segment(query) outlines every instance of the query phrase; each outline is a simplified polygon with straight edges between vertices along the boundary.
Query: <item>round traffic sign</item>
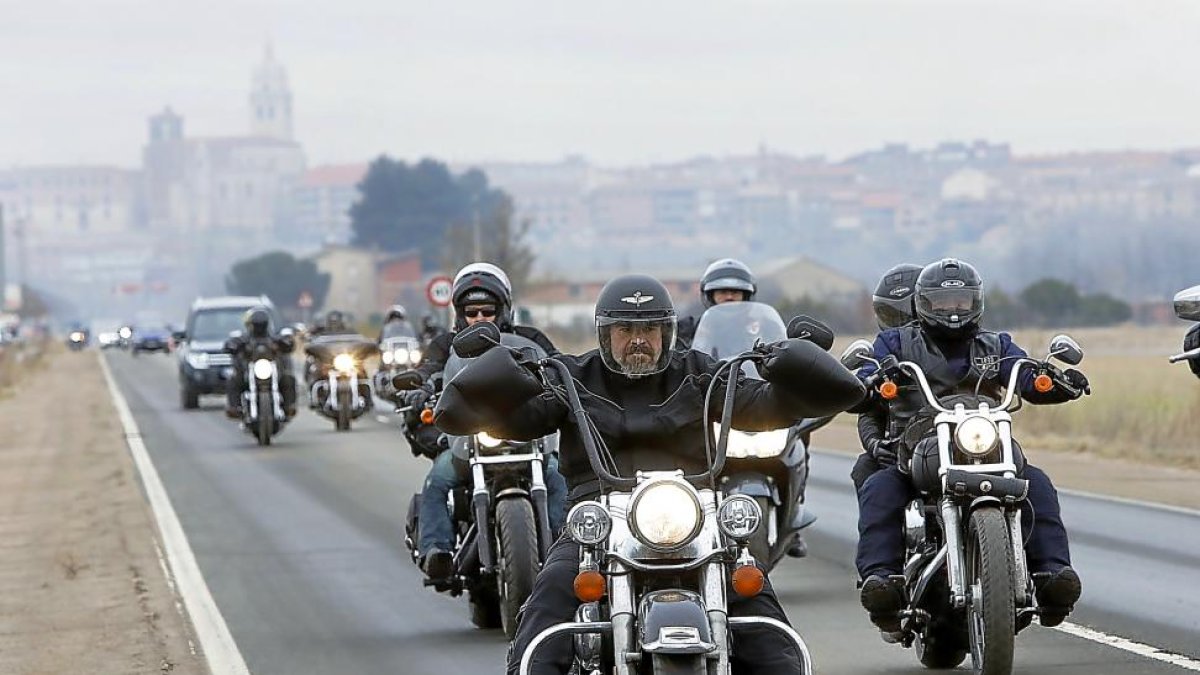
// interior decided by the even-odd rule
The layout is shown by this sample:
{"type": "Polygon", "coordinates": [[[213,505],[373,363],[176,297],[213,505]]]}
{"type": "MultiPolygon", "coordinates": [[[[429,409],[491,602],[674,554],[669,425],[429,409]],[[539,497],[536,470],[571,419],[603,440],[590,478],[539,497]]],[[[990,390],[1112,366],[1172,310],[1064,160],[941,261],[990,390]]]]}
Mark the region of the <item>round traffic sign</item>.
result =
{"type": "Polygon", "coordinates": [[[436,276],[429,280],[426,289],[427,298],[431,304],[437,307],[448,307],[451,303],[451,298],[453,287],[453,280],[447,276],[436,276]]]}

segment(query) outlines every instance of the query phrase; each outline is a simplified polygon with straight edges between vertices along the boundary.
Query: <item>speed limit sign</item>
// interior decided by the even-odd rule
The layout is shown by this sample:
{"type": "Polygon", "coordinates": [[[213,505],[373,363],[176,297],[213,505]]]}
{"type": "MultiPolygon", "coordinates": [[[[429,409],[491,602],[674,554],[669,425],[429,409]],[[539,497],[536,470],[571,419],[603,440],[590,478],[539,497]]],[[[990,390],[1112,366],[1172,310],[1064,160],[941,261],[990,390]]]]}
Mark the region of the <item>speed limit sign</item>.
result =
{"type": "Polygon", "coordinates": [[[429,280],[426,289],[427,300],[433,305],[437,307],[448,307],[451,303],[451,298],[453,287],[453,280],[447,276],[436,276],[429,280]]]}

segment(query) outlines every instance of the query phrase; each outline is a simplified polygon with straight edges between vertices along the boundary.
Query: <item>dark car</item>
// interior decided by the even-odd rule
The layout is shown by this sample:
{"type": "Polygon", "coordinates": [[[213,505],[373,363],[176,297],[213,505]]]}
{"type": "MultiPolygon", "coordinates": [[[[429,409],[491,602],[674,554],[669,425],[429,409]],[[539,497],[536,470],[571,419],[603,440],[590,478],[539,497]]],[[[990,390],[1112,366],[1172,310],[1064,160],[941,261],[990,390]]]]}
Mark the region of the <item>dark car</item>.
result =
{"type": "Polygon", "coordinates": [[[133,330],[131,342],[131,353],[135,356],[142,352],[160,352],[170,354],[170,334],[167,329],[160,327],[138,327],[133,330]]]}
{"type": "Polygon", "coordinates": [[[192,305],[185,330],[174,334],[178,357],[181,405],[186,409],[199,408],[199,396],[211,394],[225,394],[227,381],[233,374],[232,357],[224,351],[224,344],[233,333],[243,331],[243,316],[247,310],[258,307],[266,307],[271,315],[270,331],[274,334],[280,323],[272,302],[266,297],[235,296],[197,299],[192,305]]]}

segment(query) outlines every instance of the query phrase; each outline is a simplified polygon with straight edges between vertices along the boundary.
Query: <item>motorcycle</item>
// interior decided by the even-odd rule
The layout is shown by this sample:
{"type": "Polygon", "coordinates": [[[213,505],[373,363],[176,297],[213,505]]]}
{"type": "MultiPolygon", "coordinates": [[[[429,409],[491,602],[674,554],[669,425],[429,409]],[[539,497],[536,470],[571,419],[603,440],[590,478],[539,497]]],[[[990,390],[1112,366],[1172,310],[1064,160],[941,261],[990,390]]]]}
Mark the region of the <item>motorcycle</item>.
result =
{"type": "Polygon", "coordinates": [[[310,406],[329,419],[333,420],[336,431],[348,431],[351,427],[351,421],[364,415],[373,408],[371,386],[366,373],[365,362],[378,352],[378,345],[359,334],[319,336],[305,346],[307,356],[306,381],[308,387],[310,406]]]}
{"type": "MultiPolygon", "coordinates": [[[[273,436],[280,432],[288,419],[283,406],[276,349],[273,343],[260,341],[251,345],[245,374],[246,386],[242,393],[242,428],[255,437],[259,446],[270,446],[273,436]]],[[[234,338],[226,343],[225,352],[235,356],[246,347],[239,338],[234,338]]]]}
{"type": "MultiPolygon", "coordinates": [[[[761,592],[766,579],[747,546],[764,517],[757,501],[746,495],[727,495],[718,489],[730,436],[736,377],[727,377],[722,417],[715,430],[706,426],[706,451],[711,460],[707,471],[686,476],[682,471],[645,471],[628,478],[611,473],[592,434],[580,434],[586,453],[603,491],[598,500],[578,502],[567,515],[566,535],[580,545],[580,567],[573,586],[581,604],[574,621],[547,628],[533,639],[522,658],[519,673],[529,675],[534,656],[547,641],[564,635],[575,635],[573,673],[580,675],[655,673],[729,674],[731,629],[743,626],[759,626],[784,633],[801,658],[805,673],[812,673],[811,658],[803,639],[788,625],[767,617],[728,617],[726,591],[729,581],[737,593],[750,597],[761,592]]],[[[554,373],[578,429],[591,429],[590,419],[566,365],[548,357],[531,366],[548,384],[547,373],[554,373]]],[[[761,360],[766,352],[755,351],[730,358],[717,373],[732,373],[746,362],[761,360]]],[[[720,385],[720,378],[714,377],[707,393],[712,396],[720,385]]]]}
{"type": "Polygon", "coordinates": [[[924,479],[933,484],[906,508],[904,521],[906,548],[904,579],[906,606],[902,612],[901,645],[914,648],[921,663],[931,669],[955,668],[970,654],[975,673],[982,675],[1008,675],[1012,670],[1015,637],[1039,612],[1025,554],[1020,507],[1028,492],[1028,481],[1018,477],[1019,457],[1012,440],[1012,413],[1020,408],[1018,377],[1029,368],[1034,369],[1034,389],[1044,393],[1056,387],[1072,388],[1048,360],[1055,359],[1073,366],[1081,362],[1084,353],[1072,338],[1060,334],[1051,341],[1047,359],[1015,358],[1003,400],[997,404],[986,397],[956,395],[940,401],[933,393],[920,365],[890,357],[881,361],[874,359],[871,343],[857,340],[842,355],[842,364],[853,370],[871,362],[879,368],[867,384],[876,386],[883,399],[897,398],[900,382],[918,387],[931,414],[938,450],[936,477],[924,479]]]}
{"type": "MultiPolygon", "coordinates": [[[[1173,301],[1175,314],[1179,318],[1187,321],[1200,322],[1200,285],[1178,292],[1173,301]]],[[[1191,365],[1200,360],[1200,346],[1186,349],[1187,340],[1185,337],[1185,349],[1182,353],[1171,356],[1168,362],[1173,363],[1184,361],[1192,362],[1191,365]]],[[[1189,332],[1189,339],[1198,328],[1194,325],[1189,332]]]]}
{"type": "Polygon", "coordinates": [[[73,330],[68,334],[67,345],[72,351],[79,351],[85,349],[88,343],[88,334],[82,330],[73,330]]]}
{"type": "MultiPolygon", "coordinates": [[[[518,612],[532,591],[533,583],[552,543],[543,470],[548,454],[557,451],[557,434],[527,442],[499,439],[482,432],[468,437],[445,437],[456,459],[465,459],[471,481],[450,494],[450,511],[455,522],[454,571],[448,583],[424,582],[455,597],[467,592],[473,624],[481,628],[502,628],[509,639],[515,636],[518,612]]],[[[406,524],[406,545],[416,563],[421,495],[417,494],[411,499],[406,524]]],[[[512,334],[502,334],[501,344],[545,358],[547,354],[531,340],[512,334]]],[[[452,353],[442,374],[446,383],[470,364],[470,360],[452,353]]],[[[396,387],[408,390],[420,384],[419,378],[401,379],[396,387]]],[[[434,397],[420,416],[425,423],[431,423],[434,397]]]]}
{"type": "Polygon", "coordinates": [[[387,395],[393,390],[392,379],[400,373],[418,366],[423,355],[421,343],[417,336],[407,333],[385,334],[378,344],[381,365],[375,374],[373,382],[376,394],[388,400],[387,395]]]}
{"type": "MultiPolygon", "coordinates": [[[[761,432],[730,431],[725,468],[719,479],[720,489],[727,494],[741,494],[755,499],[766,520],[748,542],[751,555],[771,570],[782,560],[804,529],[816,521],[816,515],[803,503],[810,457],[808,447],[809,435],[829,422],[832,417],[801,420],[790,428],[761,432]]],[[[750,350],[758,343],[771,343],[787,339],[790,333],[774,307],[756,302],[737,302],[717,305],[706,310],[698,323],[692,348],[719,360],[739,355],[750,350]]],[[[761,379],[751,363],[745,363],[742,368],[747,377],[761,379]]]]}

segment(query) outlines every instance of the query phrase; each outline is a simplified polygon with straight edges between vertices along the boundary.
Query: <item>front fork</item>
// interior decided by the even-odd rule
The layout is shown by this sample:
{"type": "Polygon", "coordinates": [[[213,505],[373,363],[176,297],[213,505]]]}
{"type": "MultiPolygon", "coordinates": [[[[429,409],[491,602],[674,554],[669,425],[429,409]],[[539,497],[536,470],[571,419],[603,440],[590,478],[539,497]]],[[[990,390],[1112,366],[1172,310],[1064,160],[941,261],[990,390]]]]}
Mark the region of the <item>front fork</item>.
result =
{"type": "MultiPolygon", "coordinates": [[[[950,497],[943,497],[940,503],[940,510],[944,535],[946,540],[946,550],[947,572],[952,606],[959,609],[967,606],[964,527],[959,505],[950,497]]],[[[1023,528],[1021,522],[1021,512],[1019,508],[1011,508],[1006,510],[1005,516],[1007,520],[1014,563],[1014,576],[1013,581],[1015,600],[1018,607],[1029,605],[1029,577],[1027,560],[1024,547],[1023,528]]]]}

